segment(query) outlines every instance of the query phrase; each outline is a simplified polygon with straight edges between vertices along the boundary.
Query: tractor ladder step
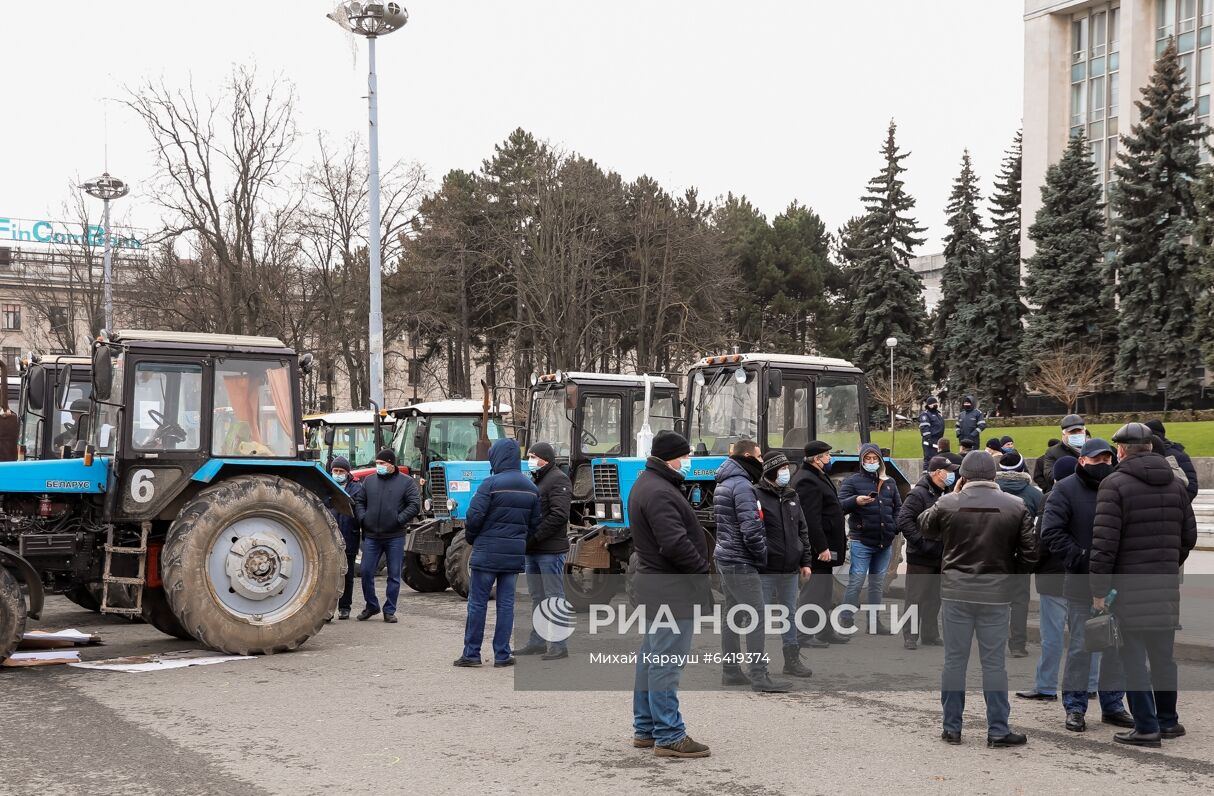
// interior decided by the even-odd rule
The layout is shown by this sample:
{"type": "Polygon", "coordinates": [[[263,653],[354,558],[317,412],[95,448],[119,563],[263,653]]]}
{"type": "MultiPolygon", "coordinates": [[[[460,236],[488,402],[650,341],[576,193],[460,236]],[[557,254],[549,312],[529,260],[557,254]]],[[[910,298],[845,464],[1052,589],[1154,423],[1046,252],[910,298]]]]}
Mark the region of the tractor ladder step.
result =
{"type": "Polygon", "coordinates": [[[112,525],[108,528],[107,539],[104,545],[105,557],[101,606],[101,613],[133,616],[142,615],[142,599],[146,576],[148,541],[150,522],[142,522],[139,546],[135,547],[115,544],[115,530],[112,525]],[[114,575],[112,571],[113,559],[115,555],[132,556],[137,559],[137,573],[134,577],[114,575]],[[120,606],[111,604],[111,586],[114,584],[130,587],[129,592],[134,598],[134,606],[120,606]]]}

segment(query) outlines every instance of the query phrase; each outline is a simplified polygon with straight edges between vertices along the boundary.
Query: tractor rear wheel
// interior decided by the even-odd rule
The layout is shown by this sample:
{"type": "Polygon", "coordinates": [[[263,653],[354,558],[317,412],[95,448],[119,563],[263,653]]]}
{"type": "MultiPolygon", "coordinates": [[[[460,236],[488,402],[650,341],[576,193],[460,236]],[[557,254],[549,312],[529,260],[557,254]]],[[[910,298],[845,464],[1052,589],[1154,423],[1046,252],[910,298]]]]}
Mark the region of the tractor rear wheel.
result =
{"type": "Polygon", "coordinates": [[[100,584],[92,584],[78,583],[63,594],[69,601],[90,612],[99,613],[101,609],[101,602],[100,584]]]}
{"type": "Polygon", "coordinates": [[[463,598],[467,599],[470,587],[471,571],[470,563],[471,559],[471,546],[466,542],[464,533],[461,529],[452,539],[449,545],[443,562],[447,581],[452,589],[463,598]]]}
{"type": "Polygon", "coordinates": [[[578,613],[589,613],[591,605],[608,603],[619,591],[622,579],[621,573],[605,569],[597,569],[572,565],[567,565],[564,580],[565,597],[578,613]]]}
{"type": "Polygon", "coordinates": [[[346,558],[338,526],[317,496],[295,482],[269,475],[239,475],[205,489],[187,503],[169,528],[162,553],[162,576],[167,602],[185,630],[204,645],[229,654],[269,654],[294,649],[323,628],[343,590],[346,558]]]}
{"type": "Polygon", "coordinates": [[[17,648],[25,632],[27,610],[20,584],[8,569],[0,565],[0,662],[6,660],[17,648]]]}
{"type": "Polygon", "coordinates": [[[445,561],[443,556],[427,555],[407,551],[404,555],[403,570],[402,578],[407,585],[414,590],[421,593],[438,592],[446,590],[449,584],[445,570],[445,561]]]}
{"type": "Polygon", "coordinates": [[[145,586],[143,590],[142,601],[142,617],[145,622],[165,634],[183,640],[193,640],[192,636],[186,631],[172,611],[163,588],[156,588],[145,586]]]}

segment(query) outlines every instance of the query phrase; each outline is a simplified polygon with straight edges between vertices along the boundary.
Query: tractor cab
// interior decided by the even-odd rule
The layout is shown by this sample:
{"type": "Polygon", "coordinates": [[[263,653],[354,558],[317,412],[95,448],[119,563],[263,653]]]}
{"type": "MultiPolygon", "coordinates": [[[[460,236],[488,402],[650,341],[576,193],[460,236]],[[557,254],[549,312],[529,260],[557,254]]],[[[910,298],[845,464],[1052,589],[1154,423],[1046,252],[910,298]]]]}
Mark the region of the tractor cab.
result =
{"type": "Polygon", "coordinates": [[[483,416],[487,414],[488,422],[486,436],[490,443],[507,436],[504,419],[512,411],[509,405],[499,404],[486,413],[482,401],[451,399],[418,403],[405,407],[387,410],[396,421],[393,447],[399,468],[419,479],[424,479],[432,463],[444,461],[469,461],[478,459],[477,452],[483,416]]]}
{"type": "Polygon", "coordinates": [[[394,420],[382,418],[375,410],[362,410],[309,415],[304,418],[307,450],[315,452],[321,462],[327,470],[335,456],[347,458],[356,471],[367,471],[373,468],[376,452],[392,445],[394,420]]]}
{"type": "Polygon", "coordinates": [[[32,354],[21,360],[19,404],[18,458],[32,460],[67,458],[73,456],[78,445],[84,443],[82,419],[86,419],[91,407],[91,360],[87,357],[60,355],[39,356],[32,354]]]}

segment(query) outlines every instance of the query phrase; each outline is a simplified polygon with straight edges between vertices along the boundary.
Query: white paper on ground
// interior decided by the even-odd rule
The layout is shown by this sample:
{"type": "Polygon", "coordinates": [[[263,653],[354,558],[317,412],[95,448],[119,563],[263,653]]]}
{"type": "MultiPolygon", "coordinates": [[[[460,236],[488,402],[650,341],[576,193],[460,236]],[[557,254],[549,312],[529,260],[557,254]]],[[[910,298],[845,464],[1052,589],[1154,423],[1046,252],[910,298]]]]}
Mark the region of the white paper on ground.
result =
{"type": "Polygon", "coordinates": [[[28,665],[35,665],[35,662],[48,663],[70,663],[79,662],[79,651],[73,650],[54,650],[34,652],[17,652],[10,655],[5,664],[14,667],[28,665]]]}
{"type": "Polygon", "coordinates": [[[81,632],[75,628],[55,631],[27,631],[23,636],[24,641],[70,642],[76,644],[83,644],[98,643],[100,639],[99,635],[81,632]]]}
{"type": "Polygon", "coordinates": [[[203,650],[185,650],[145,656],[134,656],[69,664],[77,668],[132,673],[159,671],[195,666],[210,665],[231,661],[252,660],[254,656],[217,655],[212,652],[203,650]]]}

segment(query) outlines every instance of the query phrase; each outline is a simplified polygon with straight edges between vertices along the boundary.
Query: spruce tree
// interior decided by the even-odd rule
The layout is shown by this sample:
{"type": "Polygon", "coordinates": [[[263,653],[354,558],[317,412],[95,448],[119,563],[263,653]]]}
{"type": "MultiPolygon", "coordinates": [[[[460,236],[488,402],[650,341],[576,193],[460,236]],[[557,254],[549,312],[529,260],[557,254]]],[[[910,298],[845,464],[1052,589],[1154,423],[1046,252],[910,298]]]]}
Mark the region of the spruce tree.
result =
{"type": "Polygon", "coordinates": [[[1030,375],[1036,359],[1052,350],[1068,347],[1078,351],[1102,351],[1112,357],[1115,340],[1115,320],[1112,295],[1108,288],[1104,253],[1105,239],[1105,221],[1095,169],[1085,137],[1078,135],[1071,139],[1062,157],[1048,168],[1042,188],[1042,204],[1027,235],[1036,245],[1035,253],[1026,260],[1024,296],[1030,308],[1021,353],[1026,375],[1030,375]]]}
{"type": "Polygon", "coordinates": [[[851,245],[858,260],[851,269],[851,291],[853,298],[851,328],[851,360],[868,373],[883,373],[888,366],[887,337],[896,337],[899,342],[896,352],[899,368],[914,374],[918,386],[925,390],[928,382],[926,346],[928,326],[921,278],[909,266],[912,249],[924,242],[918,235],[925,230],[910,216],[916,202],[906,191],[900,175],[906,170],[902,163],[910,153],[899,152],[895,139],[896,124],[891,120],[881,153],[885,162],[879,173],[869,181],[867,192],[862,198],[865,208],[862,226],[851,245]]]}
{"type": "Polygon", "coordinates": [[[987,287],[982,298],[982,311],[984,316],[994,321],[985,340],[979,342],[983,349],[978,372],[978,383],[982,392],[1005,417],[1014,411],[1014,399],[1020,388],[1022,368],[1020,352],[1022,343],[1025,308],[1020,299],[1021,279],[1021,239],[1022,227],[1021,206],[1022,132],[1018,131],[1003,161],[991,200],[992,236],[989,253],[987,287]]]}
{"type": "Polygon", "coordinates": [[[1122,385],[1130,388],[1143,381],[1150,391],[1161,378],[1166,381],[1169,402],[1190,402],[1198,389],[1192,372],[1202,362],[1193,319],[1201,289],[1197,283],[1198,255],[1191,243],[1196,213],[1193,186],[1199,170],[1199,142],[1203,136],[1202,126],[1194,119],[1192,101],[1188,93],[1189,80],[1180,64],[1175,40],[1171,40],[1158,60],[1153,74],[1136,105],[1141,117],[1122,142],[1111,201],[1114,212],[1113,231],[1117,246],[1115,262],[1120,319],[1116,372],[1122,385]]]}
{"type": "Polygon", "coordinates": [[[976,305],[986,289],[987,245],[982,235],[983,230],[978,211],[980,194],[969,151],[964,150],[960,173],[955,179],[946,210],[949,232],[944,239],[945,243],[941,298],[933,317],[933,376],[937,382],[947,385],[950,395],[958,395],[973,389],[978,375],[979,363],[977,345],[986,331],[976,305]]]}
{"type": "MultiPolygon", "coordinates": [[[[1194,187],[1197,216],[1195,235],[1198,259],[1198,284],[1206,286],[1214,285],[1214,166],[1207,165],[1202,168],[1200,177],[1194,187]]],[[[1214,367],[1214,291],[1207,289],[1199,293],[1196,317],[1196,333],[1207,368],[1214,367]]]]}

